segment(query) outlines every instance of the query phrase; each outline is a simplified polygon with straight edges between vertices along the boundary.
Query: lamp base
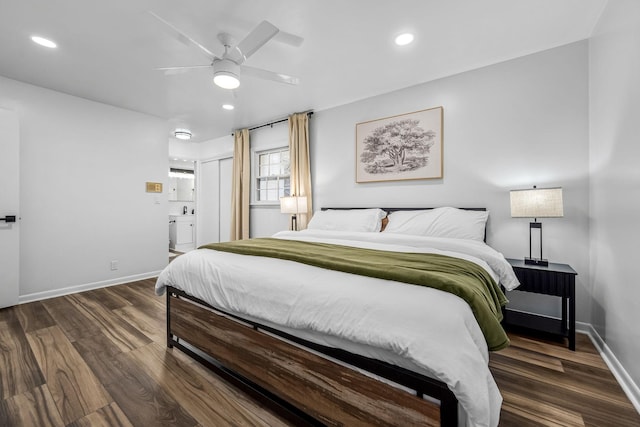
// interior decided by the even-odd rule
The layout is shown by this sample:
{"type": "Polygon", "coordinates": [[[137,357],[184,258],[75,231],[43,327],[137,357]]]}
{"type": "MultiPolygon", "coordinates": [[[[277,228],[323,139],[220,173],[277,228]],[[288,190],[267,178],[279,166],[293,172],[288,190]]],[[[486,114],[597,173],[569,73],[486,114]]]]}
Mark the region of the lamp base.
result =
{"type": "Polygon", "coordinates": [[[547,259],[541,259],[525,257],[523,262],[527,265],[546,266],[550,265],[547,259]]]}

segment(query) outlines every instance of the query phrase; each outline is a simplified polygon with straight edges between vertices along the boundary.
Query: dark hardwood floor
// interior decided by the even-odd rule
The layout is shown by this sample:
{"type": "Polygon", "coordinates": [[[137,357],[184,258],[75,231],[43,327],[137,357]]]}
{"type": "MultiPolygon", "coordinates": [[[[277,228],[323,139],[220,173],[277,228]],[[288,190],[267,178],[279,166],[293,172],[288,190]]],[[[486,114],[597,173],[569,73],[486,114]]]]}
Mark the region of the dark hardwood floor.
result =
{"type": "MultiPolygon", "coordinates": [[[[170,350],[165,347],[165,300],[153,294],[154,279],[137,282],[41,301],[0,310],[0,426],[178,426],[281,426],[294,425],[175,349],[170,350]]],[[[640,426],[640,417],[626,397],[587,337],[579,334],[576,353],[559,345],[512,334],[512,347],[491,355],[491,369],[504,397],[500,426],[640,426]]]]}

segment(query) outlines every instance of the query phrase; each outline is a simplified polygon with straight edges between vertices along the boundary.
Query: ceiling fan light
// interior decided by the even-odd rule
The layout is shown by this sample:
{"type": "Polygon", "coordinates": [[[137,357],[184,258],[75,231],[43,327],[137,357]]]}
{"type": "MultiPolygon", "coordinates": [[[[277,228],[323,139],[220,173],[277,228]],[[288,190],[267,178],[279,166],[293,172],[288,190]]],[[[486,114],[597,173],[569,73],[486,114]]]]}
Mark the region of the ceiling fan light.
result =
{"type": "Polygon", "coordinates": [[[174,135],[177,139],[184,140],[190,140],[192,136],[192,134],[190,130],[184,129],[177,129],[174,131],[174,135]]]}
{"type": "Polygon", "coordinates": [[[218,86],[225,89],[237,89],[240,85],[239,77],[240,73],[240,69],[239,65],[228,59],[217,59],[213,61],[214,76],[213,81],[218,86]]]}
{"type": "Polygon", "coordinates": [[[231,73],[224,71],[220,71],[215,73],[213,80],[216,85],[222,88],[227,89],[237,89],[240,85],[240,81],[236,76],[231,73]]]}

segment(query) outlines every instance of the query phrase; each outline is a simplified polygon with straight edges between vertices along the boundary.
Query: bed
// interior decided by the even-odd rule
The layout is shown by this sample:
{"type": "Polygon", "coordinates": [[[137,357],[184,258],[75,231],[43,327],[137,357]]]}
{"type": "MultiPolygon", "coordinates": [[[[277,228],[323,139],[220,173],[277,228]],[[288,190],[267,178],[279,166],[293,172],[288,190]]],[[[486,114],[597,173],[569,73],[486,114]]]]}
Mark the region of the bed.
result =
{"type": "Polygon", "coordinates": [[[167,294],[167,345],[183,351],[229,378],[233,378],[311,425],[442,425],[497,426],[502,398],[488,368],[488,352],[509,345],[501,326],[501,306],[507,301],[498,284],[512,290],[519,284],[505,258],[483,242],[488,213],[482,209],[439,208],[435,209],[328,209],[314,215],[307,231],[278,233],[271,238],[211,245],[178,257],[160,274],[156,286],[157,295],[167,294]],[[416,283],[424,277],[447,276],[434,288],[416,283]],[[472,291],[449,289],[452,281],[473,285],[472,291]],[[398,266],[411,270],[408,276],[396,281],[398,266]],[[479,295],[475,287],[490,288],[479,295]],[[458,270],[464,271],[465,278],[458,278],[458,270]],[[426,273],[424,266],[436,262],[426,273]]]}

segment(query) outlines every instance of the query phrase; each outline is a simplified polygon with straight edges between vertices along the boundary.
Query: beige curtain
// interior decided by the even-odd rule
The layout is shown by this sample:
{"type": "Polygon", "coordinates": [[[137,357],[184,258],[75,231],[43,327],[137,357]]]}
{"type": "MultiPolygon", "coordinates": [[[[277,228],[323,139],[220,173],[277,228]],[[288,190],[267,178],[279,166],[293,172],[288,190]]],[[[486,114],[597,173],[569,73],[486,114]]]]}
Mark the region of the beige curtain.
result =
{"type": "Polygon", "coordinates": [[[250,163],[249,140],[249,129],[235,130],[234,147],[232,187],[232,197],[231,228],[230,239],[234,240],[249,239],[249,219],[250,197],[250,163]]]}
{"type": "Polygon", "coordinates": [[[308,124],[309,120],[307,113],[298,113],[290,115],[288,119],[289,129],[290,169],[291,184],[290,182],[291,195],[300,196],[306,196],[307,200],[307,212],[297,215],[298,229],[300,230],[305,229],[313,213],[309,146],[309,128],[308,124]]]}

